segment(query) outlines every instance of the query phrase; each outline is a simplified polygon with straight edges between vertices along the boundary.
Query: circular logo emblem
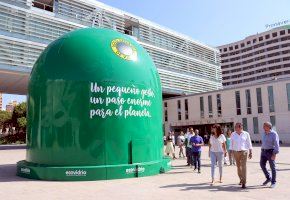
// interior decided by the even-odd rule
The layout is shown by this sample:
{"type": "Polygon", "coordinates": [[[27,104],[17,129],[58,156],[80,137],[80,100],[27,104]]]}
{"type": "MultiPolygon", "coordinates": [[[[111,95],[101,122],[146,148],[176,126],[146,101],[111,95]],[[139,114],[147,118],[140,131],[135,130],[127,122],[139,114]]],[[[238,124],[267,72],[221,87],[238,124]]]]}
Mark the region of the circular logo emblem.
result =
{"type": "Polygon", "coordinates": [[[133,61],[137,60],[137,51],[135,47],[128,41],[123,39],[113,39],[111,43],[111,47],[114,53],[123,59],[127,60],[131,60],[133,61]]]}

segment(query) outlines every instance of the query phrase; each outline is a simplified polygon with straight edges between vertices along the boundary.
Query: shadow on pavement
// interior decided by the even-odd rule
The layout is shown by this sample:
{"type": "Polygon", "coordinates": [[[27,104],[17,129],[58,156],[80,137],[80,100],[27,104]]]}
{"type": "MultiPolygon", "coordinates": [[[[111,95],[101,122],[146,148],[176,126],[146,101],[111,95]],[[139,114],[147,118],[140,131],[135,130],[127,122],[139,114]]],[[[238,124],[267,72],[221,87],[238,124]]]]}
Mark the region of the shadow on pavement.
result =
{"type": "Polygon", "coordinates": [[[31,179],[27,179],[16,176],[16,164],[8,164],[4,165],[0,165],[0,182],[10,182],[27,181],[34,181],[31,179]]]}
{"type": "Polygon", "coordinates": [[[290,171],[290,169],[276,169],[276,171],[290,171]]]}
{"type": "Polygon", "coordinates": [[[225,185],[218,185],[218,183],[211,186],[210,183],[191,184],[187,184],[183,183],[185,184],[179,184],[162,186],[159,188],[180,188],[181,191],[198,190],[207,190],[211,192],[217,192],[221,191],[230,192],[249,192],[249,190],[262,189],[266,189],[266,187],[258,185],[251,186],[247,186],[247,188],[246,189],[242,189],[240,185],[235,185],[231,184],[225,185]]]}
{"type": "Polygon", "coordinates": [[[21,149],[25,149],[28,147],[25,145],[0,145],[0,150],[10,150],[21,149]]]}
{"type": "Polygon", "coordinates": [[[170,171],[165,173],[170,175],[171,174],[182,174],[187,173],[191,173],[193,172],[185,171],[180,171],[178,172],[174,171],[170,171]]]}
{"type": "MultiPolygon", "coordinates": [[[[185,165],[172,165],[172,168],[175,169],[191,169],[194,168],[186,165],[185,165]]],[[[201,167],[211,167],[211,165],[209,164],[201,164],[201,167]]]]}

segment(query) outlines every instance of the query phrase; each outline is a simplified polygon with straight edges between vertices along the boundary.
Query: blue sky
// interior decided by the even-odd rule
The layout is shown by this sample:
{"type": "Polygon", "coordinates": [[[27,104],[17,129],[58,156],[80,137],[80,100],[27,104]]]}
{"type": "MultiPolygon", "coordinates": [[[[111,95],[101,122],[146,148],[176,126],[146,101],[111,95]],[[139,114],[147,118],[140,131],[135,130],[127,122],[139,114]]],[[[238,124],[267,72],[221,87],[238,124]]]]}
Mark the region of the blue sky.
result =
{"type": "MultiPolygon", "coordinates": [[[[3,103],[2,110],[5,110],[5,106],[11,101],[15,100],[20,103],[26,101],[26,95],[16,95],[6,94],[1,95],[3,96],[3,103]]],[[[1,107],[0,109],[1,111],[1,107]]]]}
{"type": "MultiPolygon", "coordinates": [[[[290,20],[290,0],[203,0],[146,0],[141,1],[133,0],[98,0],[106,4],[120,9],[149,20],[172,29],[178,32],[188,35],[194,39],[212,46],[216,46],[240,40],[250,35],[257,34],[255,33],[266,31],[265,25],[285,20],[290,20]]],[[[11,100],[16,100],[21,102],[26,100],[26,96],[12,95],[4,95],[4,106],[11,100]]]]}

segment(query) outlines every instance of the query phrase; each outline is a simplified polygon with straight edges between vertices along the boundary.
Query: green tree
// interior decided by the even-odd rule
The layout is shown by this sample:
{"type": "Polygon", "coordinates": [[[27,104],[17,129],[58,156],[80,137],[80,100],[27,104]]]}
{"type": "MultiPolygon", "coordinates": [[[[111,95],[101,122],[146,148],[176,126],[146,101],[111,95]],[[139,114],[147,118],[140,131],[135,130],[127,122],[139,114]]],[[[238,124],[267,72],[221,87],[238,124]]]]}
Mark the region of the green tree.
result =
{"type": "Polygon", "coordinates": [[[4,111],[0,111],[0,128],[3,128],[5,124],[9,123],[11,121],[12,115],[10,112],[4,111]]]}
{"type": "Polygon", "coordinates": [[[17,119],[17,124],[19,128],[21,128],[25,129],[26,127],[27,122],[26,117],[21,117],[17,119]]]}
{"type": "Polygon", "coordinates": [[[16,106],[15,107],[12,114],[12,125],[17,129],[21,128],[25,129],[26,127],[26,104],[27,106],[26,102],[22,102],[24,103],[21,103],[16,106]]]}
{"type": "Polygon", "coordinates": [[[15,127],[16,133],[17,134],[10,134],[0,139],[0,144],[22,143],[25,143],[26,137],[26,123],[27,125],[26,116],[26,104],[25,102],[15,106],[15,107],[12,113],[10,113],[6,111],[0,111],[0,128],[8,128],[15,127]]]}

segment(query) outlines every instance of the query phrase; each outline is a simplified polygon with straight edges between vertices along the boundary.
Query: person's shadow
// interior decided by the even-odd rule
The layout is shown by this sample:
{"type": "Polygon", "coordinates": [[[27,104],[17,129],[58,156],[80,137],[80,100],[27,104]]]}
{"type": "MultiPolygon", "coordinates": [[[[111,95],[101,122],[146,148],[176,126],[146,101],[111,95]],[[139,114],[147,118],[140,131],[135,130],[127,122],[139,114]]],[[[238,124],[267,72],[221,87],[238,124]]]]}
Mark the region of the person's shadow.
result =
{"type": "Polygon", "coordinates": [[[178,184],[161,186],[160,188],[180,188],[180,191],[199,190],[207,190],[211,192],[218,192],[222,191],[229,192],[248,192],[251,190],[259,189],[263,189],[267,187],[265,187],[260,185],[247,186],[247,188],[246,189],[242,189],[240,185],[234,184],[222,185],[218,185],[218,183],[213,185],[210,185],[210,183],[204,183],[188,184],[184,183],[182,184],[178,184]]]}

